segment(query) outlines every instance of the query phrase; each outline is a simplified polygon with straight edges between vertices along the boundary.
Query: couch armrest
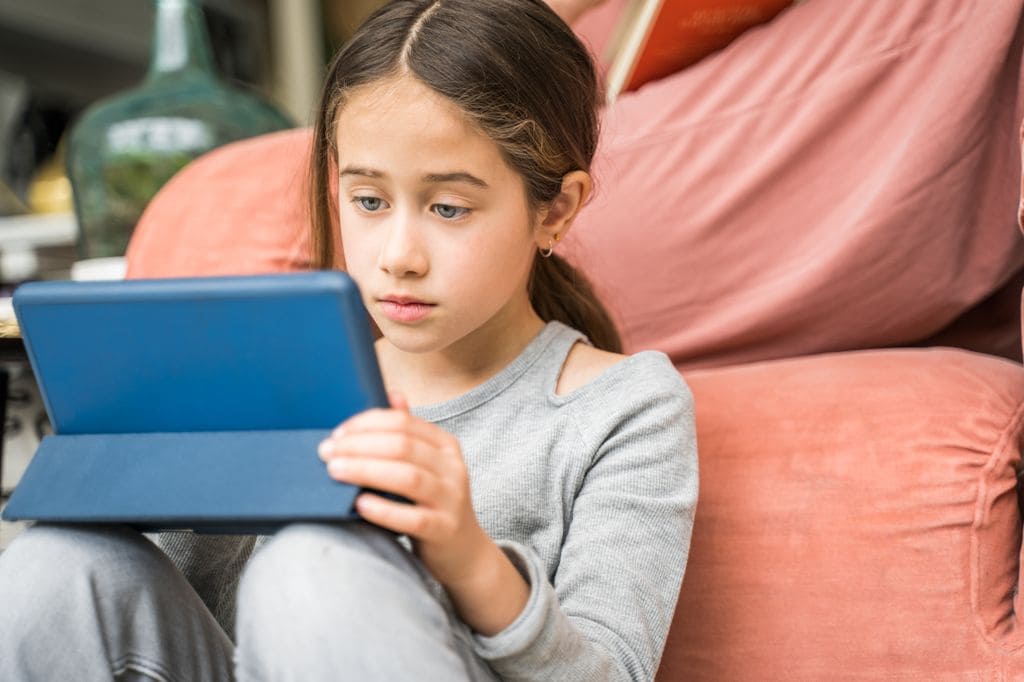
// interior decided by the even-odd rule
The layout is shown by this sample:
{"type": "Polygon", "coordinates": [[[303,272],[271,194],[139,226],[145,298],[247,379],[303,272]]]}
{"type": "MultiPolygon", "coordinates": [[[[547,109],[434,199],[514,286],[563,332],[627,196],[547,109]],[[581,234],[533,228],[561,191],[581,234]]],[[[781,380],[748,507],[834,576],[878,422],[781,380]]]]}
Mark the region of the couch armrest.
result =
{"type": "Polygon", "coordinates": [[[1014,363],[964,351],[931,349],[852,352],[686,373],[696,401],[702,486],[688,568],[659,679],[904,679],[1015,679],[1024,674],[1024,642],[1014,607],[1020,567],[1021,523],[1017,492],[1024,414],[1024,368],[1014,363]]]}
{"type": "Polygon", "coordinates": [[[311,129],[305,128],[272,133],[236,142],[209,152],[184,167],[157,194],[148,205],[134,231],[126,254],[128,278],[145,278],[249,274],[308,269],[310,265],[308,214],[306,199],[306,176],[311,140],[311,129]]]}

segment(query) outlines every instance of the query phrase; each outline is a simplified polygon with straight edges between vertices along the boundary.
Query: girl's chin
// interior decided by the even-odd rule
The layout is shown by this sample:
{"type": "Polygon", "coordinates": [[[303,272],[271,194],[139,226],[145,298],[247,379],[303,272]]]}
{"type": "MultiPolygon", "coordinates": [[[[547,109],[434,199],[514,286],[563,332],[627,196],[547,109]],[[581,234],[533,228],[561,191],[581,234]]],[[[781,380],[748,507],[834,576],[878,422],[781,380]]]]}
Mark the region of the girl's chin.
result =
{"type": "Polygon", "coordinates": [[[387,320],[381,320],[378,324],[384,339],[394,348],[403,352],[421,354],[440,350],[448,345],[447,341],[439,337],[437,333],[424,327],[413,327],[394,323],[387,320]]]}

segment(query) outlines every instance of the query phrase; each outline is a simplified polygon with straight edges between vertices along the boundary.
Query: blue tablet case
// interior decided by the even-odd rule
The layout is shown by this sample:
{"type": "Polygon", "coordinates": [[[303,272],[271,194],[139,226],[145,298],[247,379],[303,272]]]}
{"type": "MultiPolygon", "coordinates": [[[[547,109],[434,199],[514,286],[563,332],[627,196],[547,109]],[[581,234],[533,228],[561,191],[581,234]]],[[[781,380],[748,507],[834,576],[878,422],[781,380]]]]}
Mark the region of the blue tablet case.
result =
{"type": "Polygon", "coordinates": [[[55,435],[44,438],[3,513],[4,519],[68,522],[127,523],[144,530],[187,529],[213,533],[266,532],[290,521],[350,519],[357,488],[329,479],[315,446],[349,415],[387,403],[374,351],[368,318],[353,280],[343,273],[327,271],[295,274],[106,282],[36,282],[20,286],[13,297],[16,315],[55,435]]]}

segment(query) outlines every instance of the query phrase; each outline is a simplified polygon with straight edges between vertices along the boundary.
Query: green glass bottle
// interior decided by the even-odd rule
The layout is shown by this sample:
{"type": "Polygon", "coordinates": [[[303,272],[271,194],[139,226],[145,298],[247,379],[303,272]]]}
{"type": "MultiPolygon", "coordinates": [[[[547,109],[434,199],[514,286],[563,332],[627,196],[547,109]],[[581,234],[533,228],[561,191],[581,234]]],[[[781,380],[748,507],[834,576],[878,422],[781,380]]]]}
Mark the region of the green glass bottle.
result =
{"type": "Polygon", "coordinates": [[[132,232],[146,204],[166,181],[192,159],[222,144],[268,132],[293,127],[293,123],[275,107],[254,95],[229,86],[217,77],[203,13],[197,0],[155,0],[155,29],[148,75],[140,86],[101,101],[86,110],[70,130],[67,166],[79,228],[79,251],[82,258],[123,256],[132,232]]]}

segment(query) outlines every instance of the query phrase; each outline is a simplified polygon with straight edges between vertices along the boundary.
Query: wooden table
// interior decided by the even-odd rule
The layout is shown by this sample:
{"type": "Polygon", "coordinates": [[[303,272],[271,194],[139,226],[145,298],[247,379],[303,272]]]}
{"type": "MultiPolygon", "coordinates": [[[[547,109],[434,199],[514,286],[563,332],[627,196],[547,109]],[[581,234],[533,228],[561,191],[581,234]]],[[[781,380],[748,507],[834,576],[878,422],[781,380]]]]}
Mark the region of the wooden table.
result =
{"type": "Polygon", "coordinates": [[[0,363],[5,362],[26,362],[28,358],[16,321],[0,319],[0,363]]]}
{"type": "MultiPolygon", "coordinates": [[[[5,365],[11,362],[28,363],[28,356],[16,321],[7,319],[0,319],[0,481],[3,481],[3,467],[4,439],[7,415],[7,403],[9,388],[9,374],[5,365]]],[[[0,489],[0,494],[8,495],[10,491],[0,489]]]]}

